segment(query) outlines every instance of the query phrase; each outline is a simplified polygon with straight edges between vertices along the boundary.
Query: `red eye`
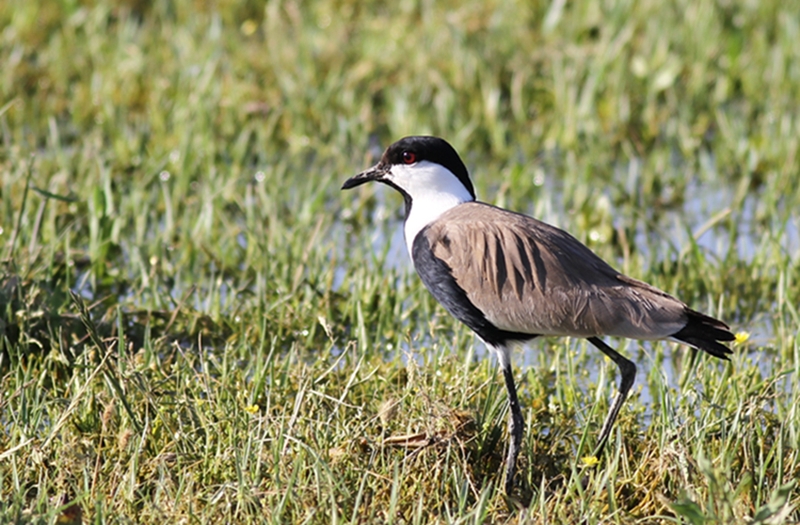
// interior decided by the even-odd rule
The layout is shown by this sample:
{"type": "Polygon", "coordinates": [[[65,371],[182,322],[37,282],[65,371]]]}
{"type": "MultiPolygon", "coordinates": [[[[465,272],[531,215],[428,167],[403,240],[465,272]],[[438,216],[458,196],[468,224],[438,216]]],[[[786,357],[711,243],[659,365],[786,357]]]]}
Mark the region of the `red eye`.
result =
{"type": "Polygon", "coordinates": [[[416,162],[416,157],[415,153],[407,151],[404,151],[402,155],[403,161],[406,164],[412,164],[416,162]]]}

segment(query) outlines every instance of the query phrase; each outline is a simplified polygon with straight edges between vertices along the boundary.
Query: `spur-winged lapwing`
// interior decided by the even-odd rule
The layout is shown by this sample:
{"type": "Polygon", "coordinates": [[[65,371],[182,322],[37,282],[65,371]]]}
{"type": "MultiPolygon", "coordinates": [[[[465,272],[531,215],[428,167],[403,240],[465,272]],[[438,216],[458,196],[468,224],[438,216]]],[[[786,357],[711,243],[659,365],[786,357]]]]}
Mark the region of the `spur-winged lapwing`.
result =
{"type": "Polygon", "coordinates": [[[448,312],[468,326],[496,353],[503,372],[510,405],[509,429],[510,437],[506,463],[505,490],[511,492],[524,424],[511,367],[509,344],[542,336],[570,336],[586,338],[618,366],[621,376],[619,389],[600,432],[595,454],[601,453],[622,405],[635,380],[636,365],[603,342],[600,337],[611,336],[645,340],[669,339],[695,347],[724,360],[732,351],[718,341],[735,340],[727,324],[692,309],[679,300],[650,285],[620,274],[569,233],[530,217],[477,201],[466,167],[452,146],[440,137],[414,136],[403,138],[390,146],[376,165],[347,180],[341,189],[350,189],[370,181],[383,182],[401,193],[405,202],[405,240],[415,268],[426,287],[448,312]]]}

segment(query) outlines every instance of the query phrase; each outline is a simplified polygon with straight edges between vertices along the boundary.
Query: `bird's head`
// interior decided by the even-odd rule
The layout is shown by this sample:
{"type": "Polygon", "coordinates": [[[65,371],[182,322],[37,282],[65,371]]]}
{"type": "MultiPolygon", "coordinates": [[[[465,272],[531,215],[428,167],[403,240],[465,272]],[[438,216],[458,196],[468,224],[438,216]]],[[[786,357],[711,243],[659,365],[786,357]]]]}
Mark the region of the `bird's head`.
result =
{"type": "Polygon", "coordinates": [[[402,194],[406,202],[407,215],[413,206],[417,205],[438,207],[439,203],[444,204],[467,202],[475,200],[475,192],[464,164],[453,147],[443,139],[431,136],[409,136],[401,139],[388,147],[377,164],[345,181],[341,189],[350,189],[370,181],[378,181],[393,187],[402,194]]]}

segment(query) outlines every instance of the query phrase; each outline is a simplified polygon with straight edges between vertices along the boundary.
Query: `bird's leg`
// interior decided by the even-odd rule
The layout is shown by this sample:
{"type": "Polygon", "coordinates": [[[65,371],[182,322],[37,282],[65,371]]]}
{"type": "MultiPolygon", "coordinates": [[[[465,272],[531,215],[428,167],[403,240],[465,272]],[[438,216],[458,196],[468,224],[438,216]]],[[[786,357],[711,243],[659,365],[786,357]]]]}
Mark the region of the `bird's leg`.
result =
{"type": "Polygon", "coordinates": [[[521,447],[521,443],[524,429],[524,421],[518,398],[512,370],[507,353],[504,359],[500,359],[508,396],[510,410],[509,417],[509,435],[510,439],[506,461],[505,484],[505,491],[507,495],[510,495],[513,489],[517,458],[521,447]]]}
{"type": "Polygon", "coordinates": [[[597,337],[592,337],[587,340],[596,347],[612,360],[619,368],[621,376],[619,389],[613,401],[608,414],[602,426],[594,455],[598,456],[601,454],[610,435],[611,430],[621,408],[628,394],[634,383],[636,374],[636,367],[635,363],[629,360],[617,352],[597,337]]]}

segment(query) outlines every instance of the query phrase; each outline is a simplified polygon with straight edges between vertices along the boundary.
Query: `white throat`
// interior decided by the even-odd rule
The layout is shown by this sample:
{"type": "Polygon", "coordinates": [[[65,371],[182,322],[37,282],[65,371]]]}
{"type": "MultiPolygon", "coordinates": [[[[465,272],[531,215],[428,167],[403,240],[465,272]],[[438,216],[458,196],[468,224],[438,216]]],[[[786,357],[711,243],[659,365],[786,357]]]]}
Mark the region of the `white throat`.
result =
{"type": "Polygon", "coordinates": [[[410,166],[402,165],[392,166],[391,177],[392,182],[404,190],[411,197],[412,203],[404,228],[405,239],[408,252],[412,256],[412,248],[414,240],[419,232],[426,226],[434,221],[446,211],[460,204],[474,200],[471,194],[452,172],[438,164],[426,161],[422,161],[410,166]]]}

